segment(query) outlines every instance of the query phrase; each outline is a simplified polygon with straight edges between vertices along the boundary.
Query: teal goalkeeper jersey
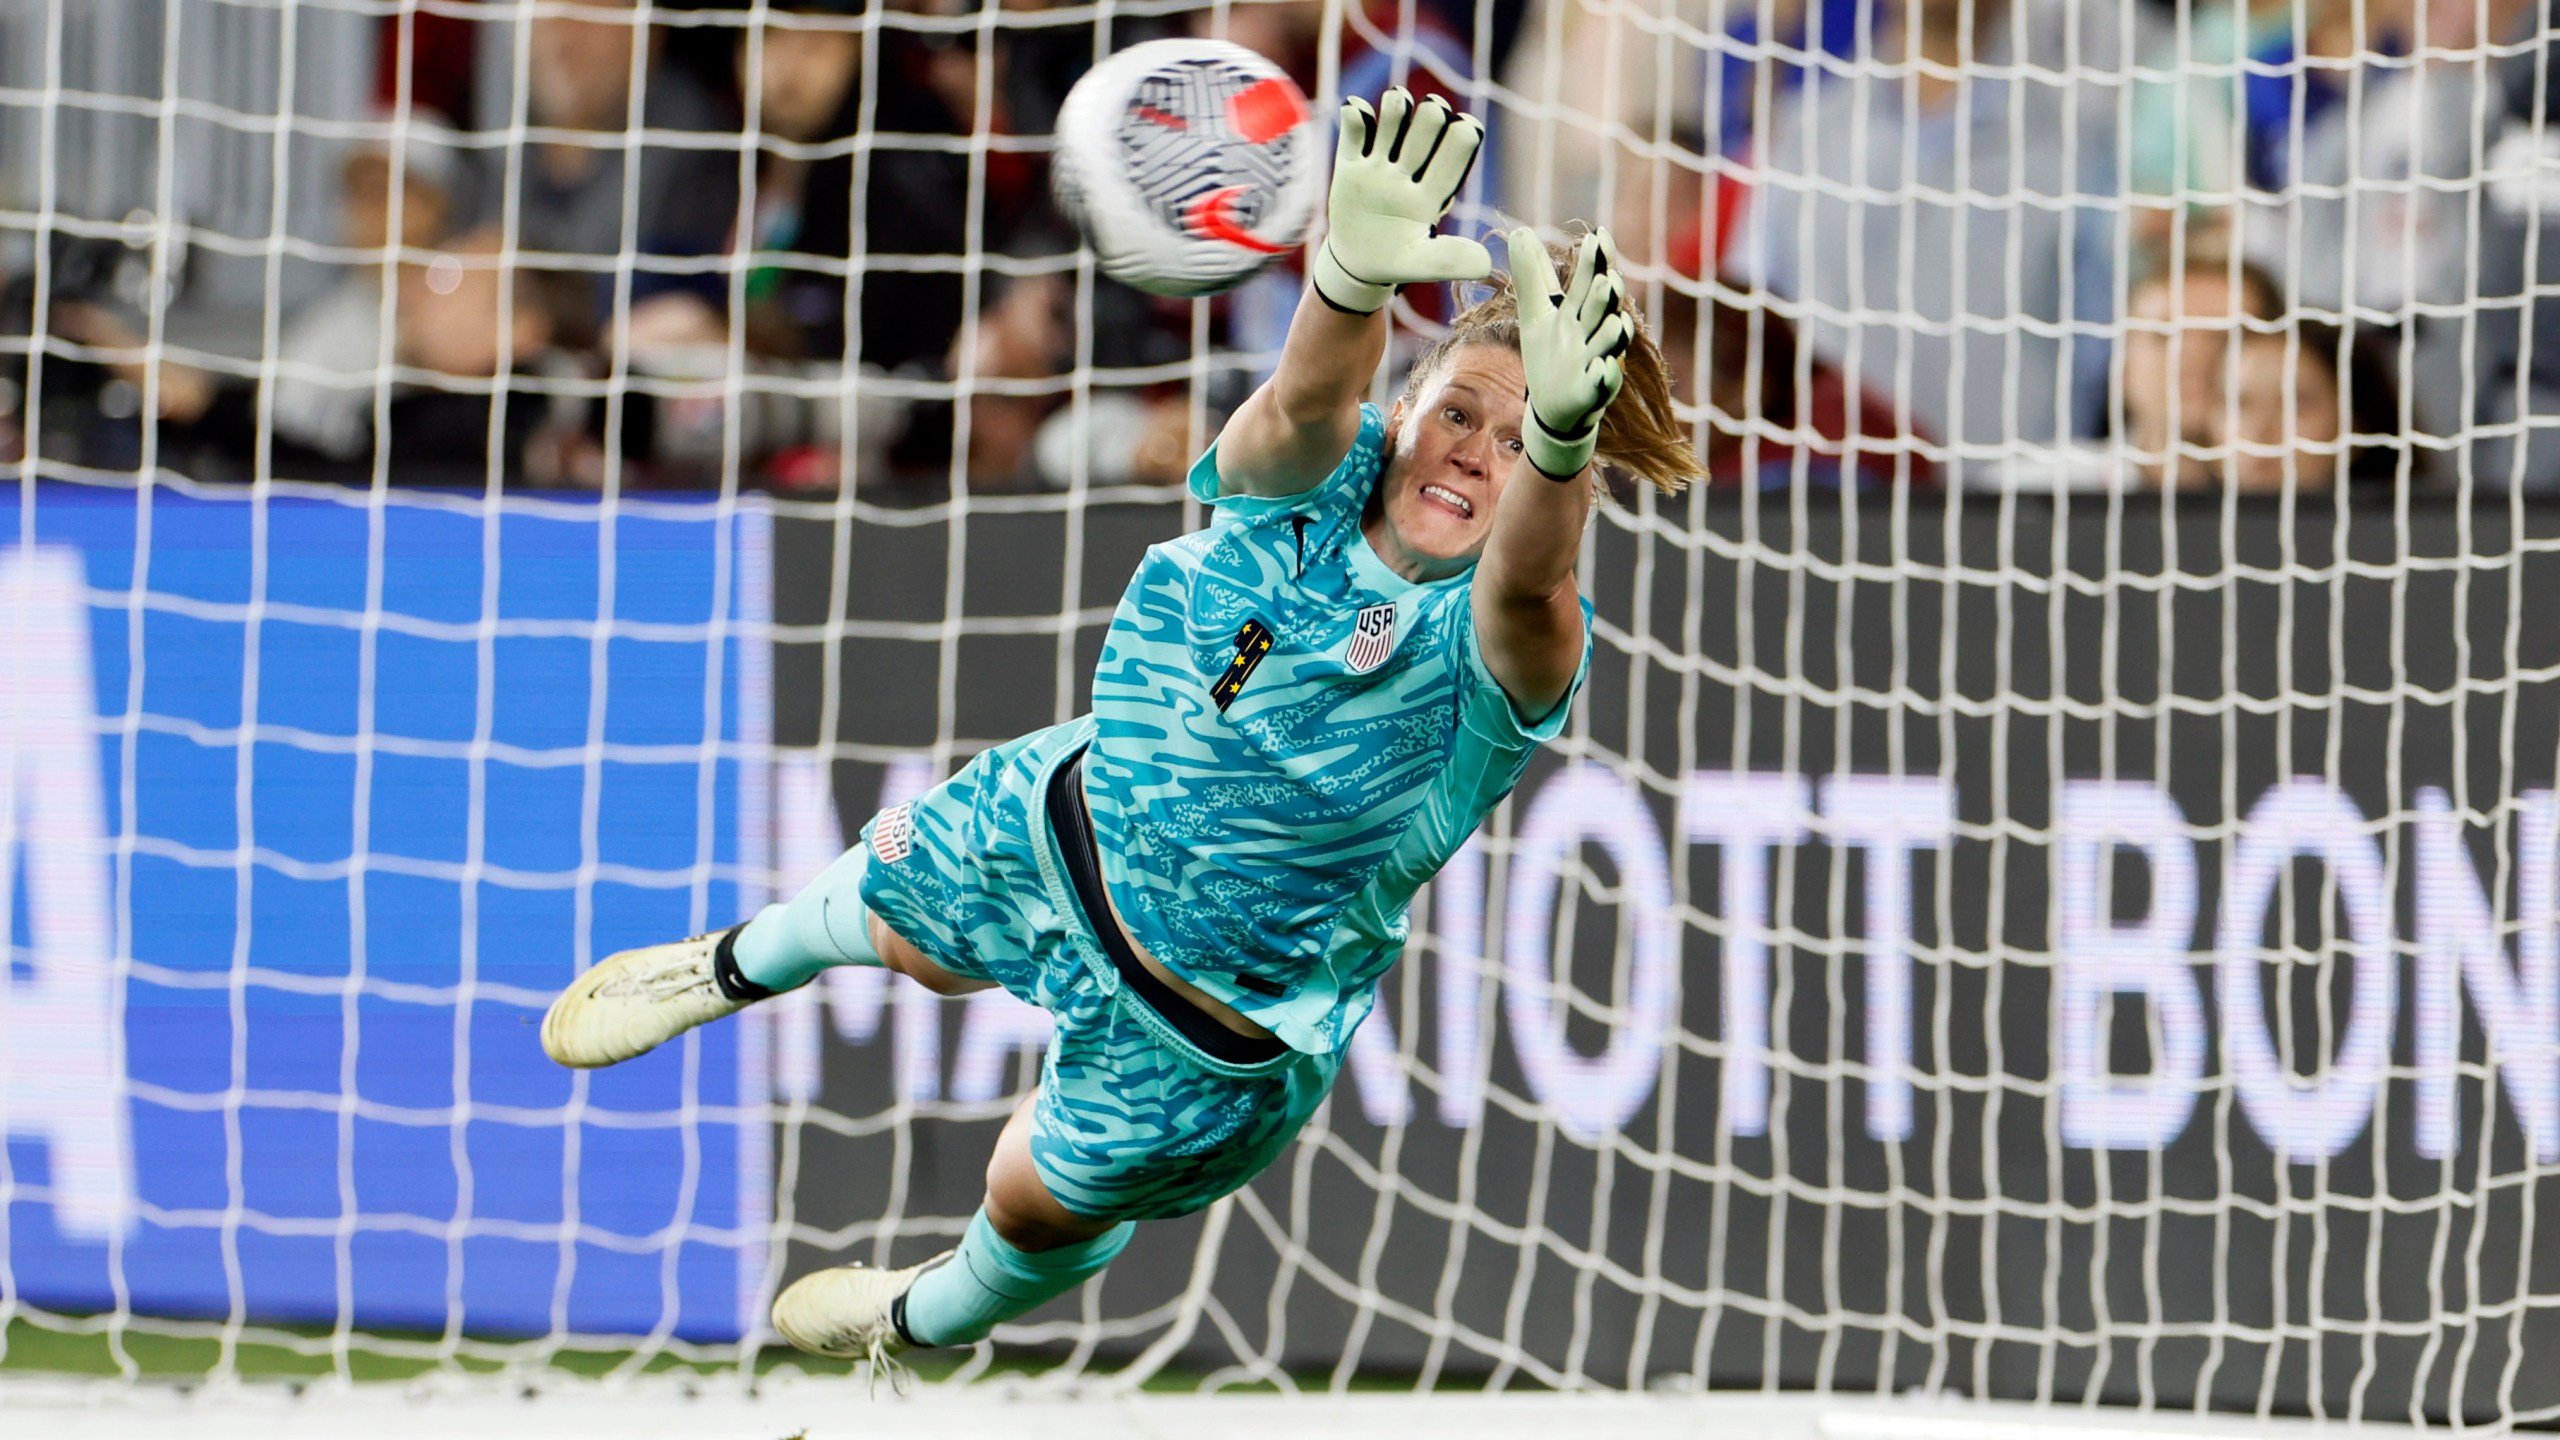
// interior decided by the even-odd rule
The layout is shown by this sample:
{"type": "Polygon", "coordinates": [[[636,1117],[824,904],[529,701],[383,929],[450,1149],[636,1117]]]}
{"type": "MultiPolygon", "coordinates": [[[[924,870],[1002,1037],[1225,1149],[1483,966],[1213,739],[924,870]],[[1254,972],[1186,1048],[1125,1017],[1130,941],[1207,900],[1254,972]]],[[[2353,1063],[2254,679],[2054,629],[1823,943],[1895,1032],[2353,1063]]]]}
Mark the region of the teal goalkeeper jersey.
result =
{"type": "Polygon", "coordinates": [[[1356,445],[1321,485],[1287,498],[1220,494],[1214,445],[1191,469],[1192,493],[1218,507],[1209,527],[1150,549],[1126,590],[1106,636],[1093,687],[1097,731],[1085,767],[1102,872],[1114,903],[1139,942],[1171,969],[1305,1053],[1339,1052],[1374,1004],[1374,983],[1403,950],[1410,900],[1519,780],[1531,752],[1561,731],[1589,663],[1588,604],[1583,665],[1565,699],[1543,718],[1522,718],[1486,668],[1473,627],[1469,573],[1422,585],[1398,577],[1369,547],[1360,520],[1384,464],[1384,417],[1366,405],[1356,445]]]}

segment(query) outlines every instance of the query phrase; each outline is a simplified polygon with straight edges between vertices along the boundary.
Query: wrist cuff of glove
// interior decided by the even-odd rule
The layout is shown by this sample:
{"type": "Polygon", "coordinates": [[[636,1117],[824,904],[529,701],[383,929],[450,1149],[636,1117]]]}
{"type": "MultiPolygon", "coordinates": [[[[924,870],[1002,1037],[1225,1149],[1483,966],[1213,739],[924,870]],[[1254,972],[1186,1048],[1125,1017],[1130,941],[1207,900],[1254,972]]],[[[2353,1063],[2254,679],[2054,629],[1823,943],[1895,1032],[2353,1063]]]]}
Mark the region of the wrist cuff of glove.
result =
{"type": "Polygon", "coordinates": [[[1573,480],[1589,467],[1596,451],[1597,425],[1588,421],[1572,434],[1559,434],[1531,411],[1523,439],[1523,454],[1544,478],[1560,483],[1573,480]]]}
{"type": "Polygon", "coordinates": [[[1336,311],[1355,316],[1374,315],[1392,301],[1393,287],[1362,280],[1343,267],[1336,257],[1329,242],[1322,245],[1310,268],[1311,283],[1319,298],[1336,311]]]}

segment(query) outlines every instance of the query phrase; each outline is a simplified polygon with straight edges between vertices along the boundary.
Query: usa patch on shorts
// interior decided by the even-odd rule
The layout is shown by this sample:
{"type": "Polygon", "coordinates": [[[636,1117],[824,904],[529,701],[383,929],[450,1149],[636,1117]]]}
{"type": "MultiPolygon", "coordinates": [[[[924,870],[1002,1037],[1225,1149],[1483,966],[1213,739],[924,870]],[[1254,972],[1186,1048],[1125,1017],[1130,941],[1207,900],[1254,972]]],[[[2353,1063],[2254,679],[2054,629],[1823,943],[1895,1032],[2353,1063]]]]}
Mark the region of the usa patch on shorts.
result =
{"type": "Polygon", "coordinates": [[[902,804],[880,813],[873,823],[870,844],[876,857],[883,862],[893,863],[904,860],[911,853],[913,846],[912,804],[902,804]]]}

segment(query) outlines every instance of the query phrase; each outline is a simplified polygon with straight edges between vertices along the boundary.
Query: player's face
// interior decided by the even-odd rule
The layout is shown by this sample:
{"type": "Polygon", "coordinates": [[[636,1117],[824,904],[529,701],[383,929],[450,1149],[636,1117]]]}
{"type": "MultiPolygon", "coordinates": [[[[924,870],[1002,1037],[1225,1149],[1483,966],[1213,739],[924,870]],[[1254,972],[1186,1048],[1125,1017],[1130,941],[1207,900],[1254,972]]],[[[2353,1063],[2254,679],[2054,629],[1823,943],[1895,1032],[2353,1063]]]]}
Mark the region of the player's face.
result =
{"type": "Polygon", "coordinates": [[[1516,351],[1500,345],[1468,345],[1452,353],[1425,382],[1409,407],[1401,401],[1389,417],[1389,464],[1380,486],[1381,510],[1367,528],[1373,547],[1387,563],[1411,580],[1437,579],[1464,569],[1481,554],[1492,523],[1496,501],[1520,457],[1526,375],[1516,351]]]}

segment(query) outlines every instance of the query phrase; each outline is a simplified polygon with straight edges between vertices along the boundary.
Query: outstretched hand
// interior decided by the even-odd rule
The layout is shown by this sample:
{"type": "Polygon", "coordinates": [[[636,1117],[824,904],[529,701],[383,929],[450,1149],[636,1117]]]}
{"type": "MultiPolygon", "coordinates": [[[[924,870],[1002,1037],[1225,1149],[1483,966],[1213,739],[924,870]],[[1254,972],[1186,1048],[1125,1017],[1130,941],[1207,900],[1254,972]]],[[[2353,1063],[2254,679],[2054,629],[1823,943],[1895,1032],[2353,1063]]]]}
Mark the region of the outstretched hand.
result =
{"type": "Polygon", "coordinates": [[[1562,482],[1576,477],[1593,462],[1601,417],[1624,385],[1624,354],[1634,334],[1634,322],[1625,309],[1623,274],[1607,230],[1598,230],[1580,244],[1569,281],[1559,287],[1546,246],[1532,229],[1510,230],[1506,239],[1518,308],[1521,356],[1527,379],[1527,422],[1522,444],[1527,458],[1545,477],[1562,482]]]}
{"type": "Polygon", "coordinates": [[[1328,208],[1328,235],[1310,268],[1315,291],[1334,310],[1369,315],[1386,306],[1398,284],[1482,279],[1491,273],[1492,260],[1484,245],[1464,237],[1434,235],[1434,228],[1455,202],[1484,141],[1482,125],[1434,95],[1417,102],[1407,90],[1389,88],[1376,111],[1357,97],[1344,101],[1328,208]]]}

